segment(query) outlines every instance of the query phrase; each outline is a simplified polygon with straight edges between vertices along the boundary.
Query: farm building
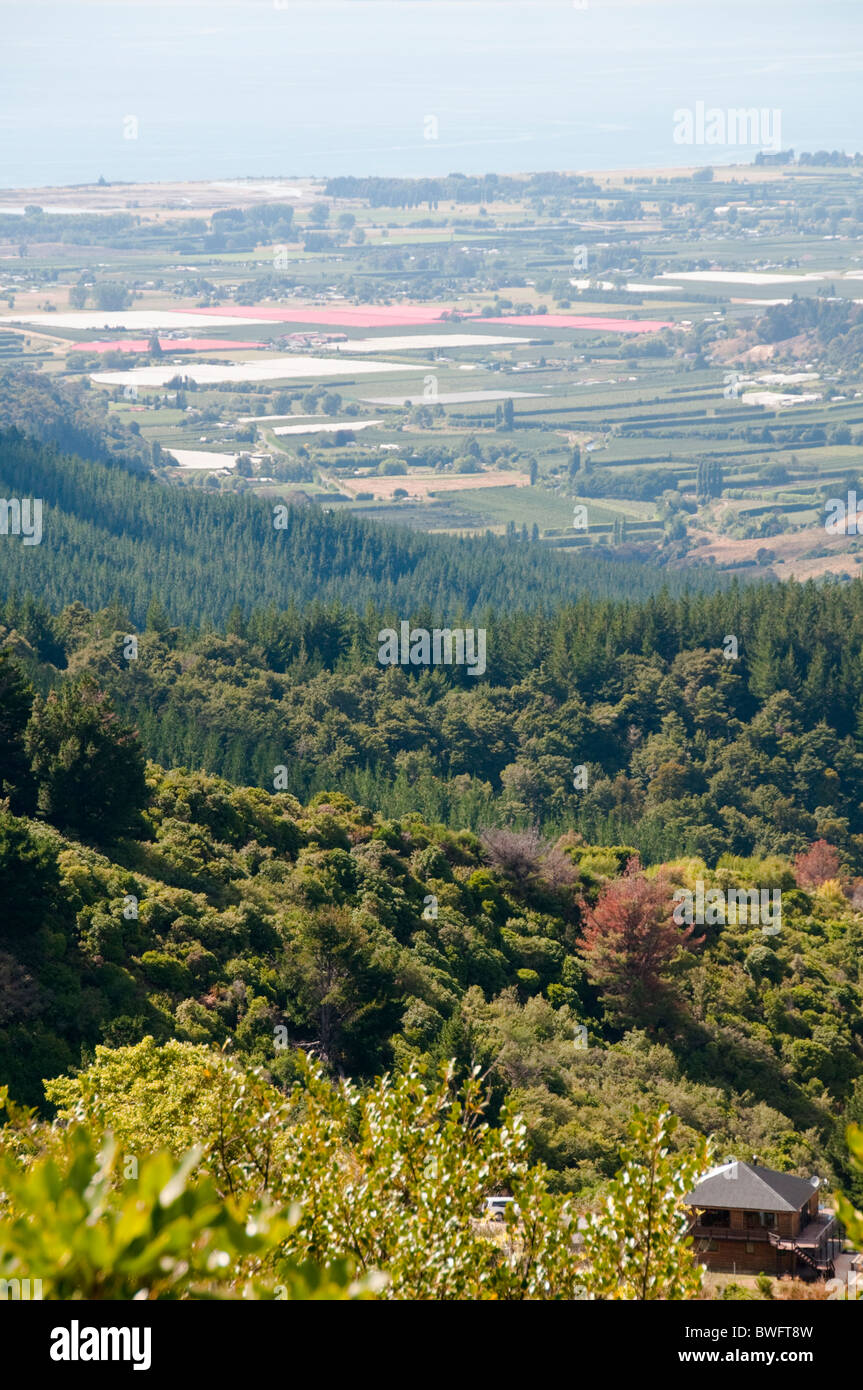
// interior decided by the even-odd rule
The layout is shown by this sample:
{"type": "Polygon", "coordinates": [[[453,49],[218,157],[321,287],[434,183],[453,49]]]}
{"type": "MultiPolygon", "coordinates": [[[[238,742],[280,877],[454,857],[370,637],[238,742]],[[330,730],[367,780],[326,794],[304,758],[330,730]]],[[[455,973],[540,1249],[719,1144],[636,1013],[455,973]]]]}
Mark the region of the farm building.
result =
{"type": "Polygon", "coordinates": [[[834,1275],[833,1255],[841,1248],[841,1231],[833,1212],[819,1205],[819,1178],[806,1179],[741,1162],[731,1161],[708,1172],[684,1199],[692,1218],[689,1231],[699,1258],[711,1270],[828,1278],[834,1275]]]}

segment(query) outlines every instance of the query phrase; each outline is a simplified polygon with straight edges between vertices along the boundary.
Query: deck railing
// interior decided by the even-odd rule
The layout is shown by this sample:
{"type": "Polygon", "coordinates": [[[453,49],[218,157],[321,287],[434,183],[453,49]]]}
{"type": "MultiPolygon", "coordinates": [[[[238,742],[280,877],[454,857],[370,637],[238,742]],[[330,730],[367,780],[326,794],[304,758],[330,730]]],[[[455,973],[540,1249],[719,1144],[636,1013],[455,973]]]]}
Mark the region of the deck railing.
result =
{"type": "Polygon", "coordinates": [[[689,1226],[688,1234],[696,1238],[702,1238],[750,1242],[755,1241],[767,1242],[771,1233],[764,1227],[755,1227],[742,1230],[725,1226],[709,1226],[695,1223],[689,1226]]]}

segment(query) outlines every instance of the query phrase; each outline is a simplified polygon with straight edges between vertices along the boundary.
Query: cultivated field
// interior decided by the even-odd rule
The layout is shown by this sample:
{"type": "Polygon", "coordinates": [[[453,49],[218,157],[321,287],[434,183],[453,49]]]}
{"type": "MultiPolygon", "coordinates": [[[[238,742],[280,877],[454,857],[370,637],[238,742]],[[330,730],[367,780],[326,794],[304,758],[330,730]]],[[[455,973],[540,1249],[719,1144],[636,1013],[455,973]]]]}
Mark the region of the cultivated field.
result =
{"type": "Polygon", "coordinates": [[[217,479],[221,488],[297,491],[341,507],[433,530],[512,529],[566,551],[588,544],[626,547],[670,565],[820,577],[855,572],[857,536],[824,532],[825,504],[854,488],[863,433],[863,394],[857,321],[863,289],[863,242],[855,211],[863,194],[863,170],[791,166],[714,169],[712,180],[685,170],[591,176],[594,192],[431,207],[372,206],[362,198],[332,198],[324,182],[259,179],[163,187],[139,185],[9,193],[0,226],[0,363],[89,381],[118,421],[134,422],[144,440],[198,463],[181,470],[199,486],[230,454],[255,456],[251,475],[217,479]],[[263,207],[285,224],[273,239],[246,229],[220,247],[213,215],[232,208],[230,226],[246,227],[263,207]],[[61,210],[50,222],[52,240],[28,239],[26,261],[18,250],[33,206],[61,210]],[[127,235],[111,235],[113,220],[132,207],[136,221],[127,235]],[[573,526],[576,503],[588,507],[587,531],[573,526]],[[379,373],[387,386],[376,392],[368,380],[379,373]]]}

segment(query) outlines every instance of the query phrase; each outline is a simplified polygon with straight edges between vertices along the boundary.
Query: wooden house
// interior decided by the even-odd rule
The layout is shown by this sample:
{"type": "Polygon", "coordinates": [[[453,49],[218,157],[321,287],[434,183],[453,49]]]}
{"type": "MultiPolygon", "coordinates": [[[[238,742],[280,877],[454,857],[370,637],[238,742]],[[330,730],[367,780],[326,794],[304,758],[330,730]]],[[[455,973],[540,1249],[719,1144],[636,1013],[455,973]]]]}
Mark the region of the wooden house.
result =
{"type": "Polygon", "coordinates": [[[834,1277],[833,1255],[841,1248],[840,1229],[833,1213],[819,1204],[819,1178],[806,1179],[733,1160],[709,1171],[684,1199],[691,1212],[690,1233],[699,1259],[711,1270],[827,1278],[834,1277]]]}

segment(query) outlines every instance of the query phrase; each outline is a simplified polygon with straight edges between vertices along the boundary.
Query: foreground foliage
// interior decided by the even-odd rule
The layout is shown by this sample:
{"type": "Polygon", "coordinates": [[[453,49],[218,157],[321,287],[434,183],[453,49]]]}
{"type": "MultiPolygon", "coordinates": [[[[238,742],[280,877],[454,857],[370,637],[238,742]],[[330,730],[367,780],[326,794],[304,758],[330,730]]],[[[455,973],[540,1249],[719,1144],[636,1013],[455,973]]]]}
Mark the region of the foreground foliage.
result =
{"type": "Polygon", "coordinates": [[[317,1065],[299,1058],[300,1077],[288,1094],[280,1094],[257,1073],[198,1046],[171,1044],[160,1050],[149,1038],[137,1047],[100,1051],[94,1063],[76,1078],[55,1081],[47,1088],[64,1107],[50,1126],[2,1097],[8,1121],[0,1131],[0,1278],[42,1280],[48,1298],[380,1298],[398,1300],[548,1300],[693,1297],[701,1284],[681,1217],[680,1199],[708,1159],[703,1141],[685,1156],[668,1152],[673,1117],[635,1115],[623,1166],[581,1243],[571,1200],[549,1193],[544,1167],[531,1164],[524,1122],[507,1108],[498,1127],[488,1123],[486,1087],[475,1073],[459,1086],[450,1063],[434,1078],[412,1068],[362,1089],[346,1079],[334,1085],[317,1065]],[[509,1196],[504,1224],[489,1222],[484,1200],[494,1192],[509,1196]],[[194,1129],[201,1129],[202,1143],[187,1147],[194,1129]]]}
{"type": "Polygon", "coordinates": [[[548,1194],[545,1171],[530,1164],[524,1122],[508,1112],[496,1128],[485,1119],[486,1097],[476,1074],[458,1086],[452,1065],[426,1080],[415,1067],[363,1089],[346,1079],[333,1086],[318,1065],[298,1061],[302,1076],[285,1097],[260,1076],[200,1047],[172,1044],[158,1049],[150,1038],[140,1046],[112,1051],[100,1047],[95,1063],[77,1078],[50,1083],[48,1094],[63,1105],[59,1117],[109,1127],[125,1155],[165,1144],[179,1157],[196,1133],[201,1136],[200,1159],[222,1197],[236,1201],[242,1194],[298,1211],[295,1222],[281,1234],[280,1253],[297,1263],[328,1266],[334,1258],[346,1259],[360,1276],[387,1272],[386,1297],[415,1299],[490,1298],[504,1299],[569,1298],[578,1281],[572,1246],[572,1213],[566,1201],[548,1194]],[[504,1187],[513,1198],[503,1241],[481,1221],[486,1195],[504,1187]]]}
{"type": "MultiPolygon", "coordinates": [[[[277,1256],[291,1225],[292,1214],[256,1203],[248,1193],[228,1200],[219,1194],[211,1177],[196,1173],[201,1151],[192,1148],[178,1161],[167,1149],[138,1159],[122,1154],[112,1137],[82,1125],[42,1137],[41,1150],[22,1156],[20,1127],[28,1131],[27,1117],[10,1108],[11,1134],[0,1130],[0,1280],[39,1282],[41,1298],[65,1300],[147,1300],[254,1297],[337,1299],[370,1296],[381,1280],[355,1281],[350,1264],[342,1260],[326,1271],[277,1256]],[[266,1264],[269,1275],[242,1280],[241,1270],[259,1270],[266,1264]]],[[[6,1091],[0,1091],[0,1107],[6,1100],[6,1091]]]]}

